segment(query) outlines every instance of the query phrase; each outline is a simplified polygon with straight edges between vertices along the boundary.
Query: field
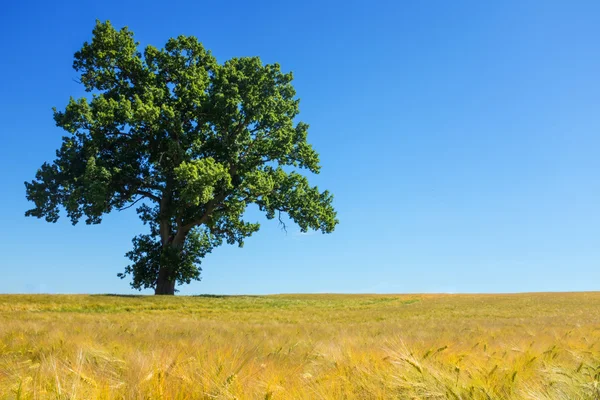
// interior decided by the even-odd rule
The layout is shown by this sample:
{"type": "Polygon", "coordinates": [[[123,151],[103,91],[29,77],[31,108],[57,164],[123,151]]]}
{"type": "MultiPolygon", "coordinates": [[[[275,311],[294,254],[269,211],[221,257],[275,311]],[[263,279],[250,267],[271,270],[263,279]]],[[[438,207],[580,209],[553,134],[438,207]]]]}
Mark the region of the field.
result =
{"type": "Polygon", "coordinates": [[[548,293],[505,295],[289,295],[263,296],[133,297],[102,295],[0,295],[0,399],[434,399],[600,399],[600,293],[584,293],[548,293]]]}

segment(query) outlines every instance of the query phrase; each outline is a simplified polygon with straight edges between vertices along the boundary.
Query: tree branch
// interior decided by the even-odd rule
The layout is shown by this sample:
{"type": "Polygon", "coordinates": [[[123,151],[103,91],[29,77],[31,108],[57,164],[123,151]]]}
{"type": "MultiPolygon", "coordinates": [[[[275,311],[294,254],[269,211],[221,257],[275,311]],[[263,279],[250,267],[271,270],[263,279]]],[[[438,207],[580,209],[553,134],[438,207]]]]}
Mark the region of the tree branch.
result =
{"type": "Polygon", "coordinates": [[[182,231],[187,232],[196,226],[200,225],[206,222],[217,205],[227,197],[228,193],[224,193],[209,201],[206,205],[205,211],[201,217],[196,220],[191,222],[187,224],[182,227],[182,231]]]}
{"type": "Polygon", "coordinates": [[[287,235],[287,229],[286,225],[283,221],[281,217],[281,210],[278,210],[278,218],[279,222],[282,227],[282,228],[285,232],[287,235]]]}
{"type": "MultiPolygon", "coordinates": [[[[233,189],[232,190],[224,192],[215,197],[206,203],[206,207],[204,212],[202,216],[196,220],[182,226],[181,229],[182,231],[187,232],[196,226],[200,225],[206,222],[212,213],[218,205],[228,197],[232,193],[233,189]]],[[[229,173],[232,178],[236,175],[237,169],[237,165],[231,165],[229,169],[229,173]]]]}
{"type": "Polygon", "coordinates": [[[142,196],[129,205],[121,208],[117,208],[118,211],[122,211],[132,207],[138,202],[144,198],[143,196],[142,196]]]}
{"type": "Polygon", "coordinates": [[[248,123],[250,118],[248,116],[244,116],[242,119],[235,128],[238,128],[233,132],[227,132],[226,130],[224,141],[229,144],[229,141],[233,139],[241,134],[248,123]]]}
{"type": "Polygon", "coordinates": [[[262,131],[260,137],[259,137],[258,133],[256,136],[248,146],[245,151],[244,154],[242,154],[241,158],[242,160],[246,160],[250,153],[251,148],[252,149],[256,142],[257,142],[268,136],[268,132],[266,132],[262,131]]]}
{"type": "Polygon", "coordinates": [[[134,194],[137,194],[146,197],[159,203],[160,203],[161,199],[161,198],[147,191],[141,190],[136,190],[134,194]]]}

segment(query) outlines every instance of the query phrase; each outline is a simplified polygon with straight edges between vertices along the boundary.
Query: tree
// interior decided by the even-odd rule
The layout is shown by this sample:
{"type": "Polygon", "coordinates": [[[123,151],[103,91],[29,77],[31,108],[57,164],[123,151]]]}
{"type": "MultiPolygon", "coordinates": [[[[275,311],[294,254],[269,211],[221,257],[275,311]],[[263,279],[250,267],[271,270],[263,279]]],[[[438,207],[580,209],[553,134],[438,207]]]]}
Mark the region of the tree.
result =
{"type": "Polygon", "coordinates": [[[286,215],[305,232],[310,229],[331,233],[338,222],[330,193],[311,186],[299,169],[319,173],[319,156],[307,141],[308,124],[293,121],[300,110],[290,73],[283,73],[278,64],[263,64],[258,57],[233,58],[220,65],[194,36],[170,38],[162,50],[148,45],[141,54],[129,28],[117,30],[108,22],[97,21],[91,40],[75,53],[73,67],[80,75],[80,81],[91,96],[70,100],[64,111],[53,110],[56,125],[68,132],[53,162],[43,164],[33,181],[25,183],[27,198],[36,205],[25,214],[56,223],[63,208],[74,225],[84,216],[86,224],[99,224],[104,214],[134,206],[143,222],[149,226],[149,232],[133,238],[133,250],[126,254],[132,262],[119,277],[132,276],[132,288],[154,288],[156,294],[174,294],[176,285],[200,279],[200,264],[204,256],[223,243],[243,245],[244,240],[259,229],[259,224],[243,220],[247,205],[254,204],[270,219],[286,215]]]}

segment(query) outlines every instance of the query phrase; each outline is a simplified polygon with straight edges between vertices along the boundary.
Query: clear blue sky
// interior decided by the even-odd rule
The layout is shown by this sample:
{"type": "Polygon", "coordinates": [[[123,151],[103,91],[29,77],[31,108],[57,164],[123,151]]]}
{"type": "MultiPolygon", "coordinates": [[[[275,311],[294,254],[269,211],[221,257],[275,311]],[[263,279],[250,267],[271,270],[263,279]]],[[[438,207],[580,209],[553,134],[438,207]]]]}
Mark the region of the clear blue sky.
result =
{"type": "Polygon", "coordinates": [[[22,182],[32,179],[39,165],[52,159],[64,133],[53,125],[51,106],[64,107],[70,97],[83,95],[71,66],[73,53],[90,37],[95,19],[110,20],[117,27],[128,25],[141,43],[162,46],[169,37],[182,34],[195,35],[222,61],[235,56],[259,56],[266,62],[279,62],[284,70],[295,72],[295,86],[301,101],[301,119],[312,126],[308,137],[322,156],[322,173],[311,181],[333,192],[341,223],[332,235],[302,234],[292,228],[286,235],[274,221],[265,221],[262,230],[247,241],[243,249],[226,245],[205,258],[203,280],[181,288],[181,293],[383,292],[494,292],[600,290],[600,1],[501,1],[280,2],[112,1],[7,2],[0,16],[2,94],[0,98],[1,174],[0,292],[98,293],[137,293],[115,275],[128,263],[123,254],[131,248],[131,237],[144,230],[133,211],[107,216],[100,226],[72,225],[65,218],[54,224],[23,216],[28,207],[22,182]]]}

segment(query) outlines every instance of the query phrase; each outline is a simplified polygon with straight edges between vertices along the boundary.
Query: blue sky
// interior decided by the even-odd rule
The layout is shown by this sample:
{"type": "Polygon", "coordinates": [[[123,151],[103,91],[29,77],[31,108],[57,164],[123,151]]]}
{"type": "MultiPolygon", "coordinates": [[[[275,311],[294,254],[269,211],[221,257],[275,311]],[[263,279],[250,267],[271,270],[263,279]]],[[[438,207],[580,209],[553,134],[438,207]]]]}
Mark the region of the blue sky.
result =
{"type": "Polygon", "coordinates": [[[64,218],[55,224],[23,216],[28,207],[23,182],[31,179],[44,161],[51,161],[64,133],[53,125],[51,106],[64,107],[70,97],[84,95],[71,68],[73,54],[91,35],[95,19],[110,20],[117,27],[128,25],[142,45],[162,46],[170,36],[195,35],[222,61],[235,56],[260,56],[264,62],[279,62],[285,71],[294,71],[296,88],[301,101],[301,119],[311,125],[309,140],[321,154],[322,172],[311,181],[334,192],[340,223],[333,235],[303,234],[291,227],[286,235],[275,221],[264,221],[261,231],[248,240],[243,249],[226,245],[205,258],[202,281],[180,288],[182,294],[215,293],[356,292],[500,292],[598,290],[600,283],[600,24],[600,1],[515,1],[490,2],[470,1],[310,2],[149,2],[9,2],[0,15],[2,95],[0,99],[2,196],[0,211],[0,292],[99,293],[137,293],[115,275],[128,263],[123,254],[131,248],[131,238],[144,230],[133,211],[108,215],[100,226],[72,225],[64,218]]]}

